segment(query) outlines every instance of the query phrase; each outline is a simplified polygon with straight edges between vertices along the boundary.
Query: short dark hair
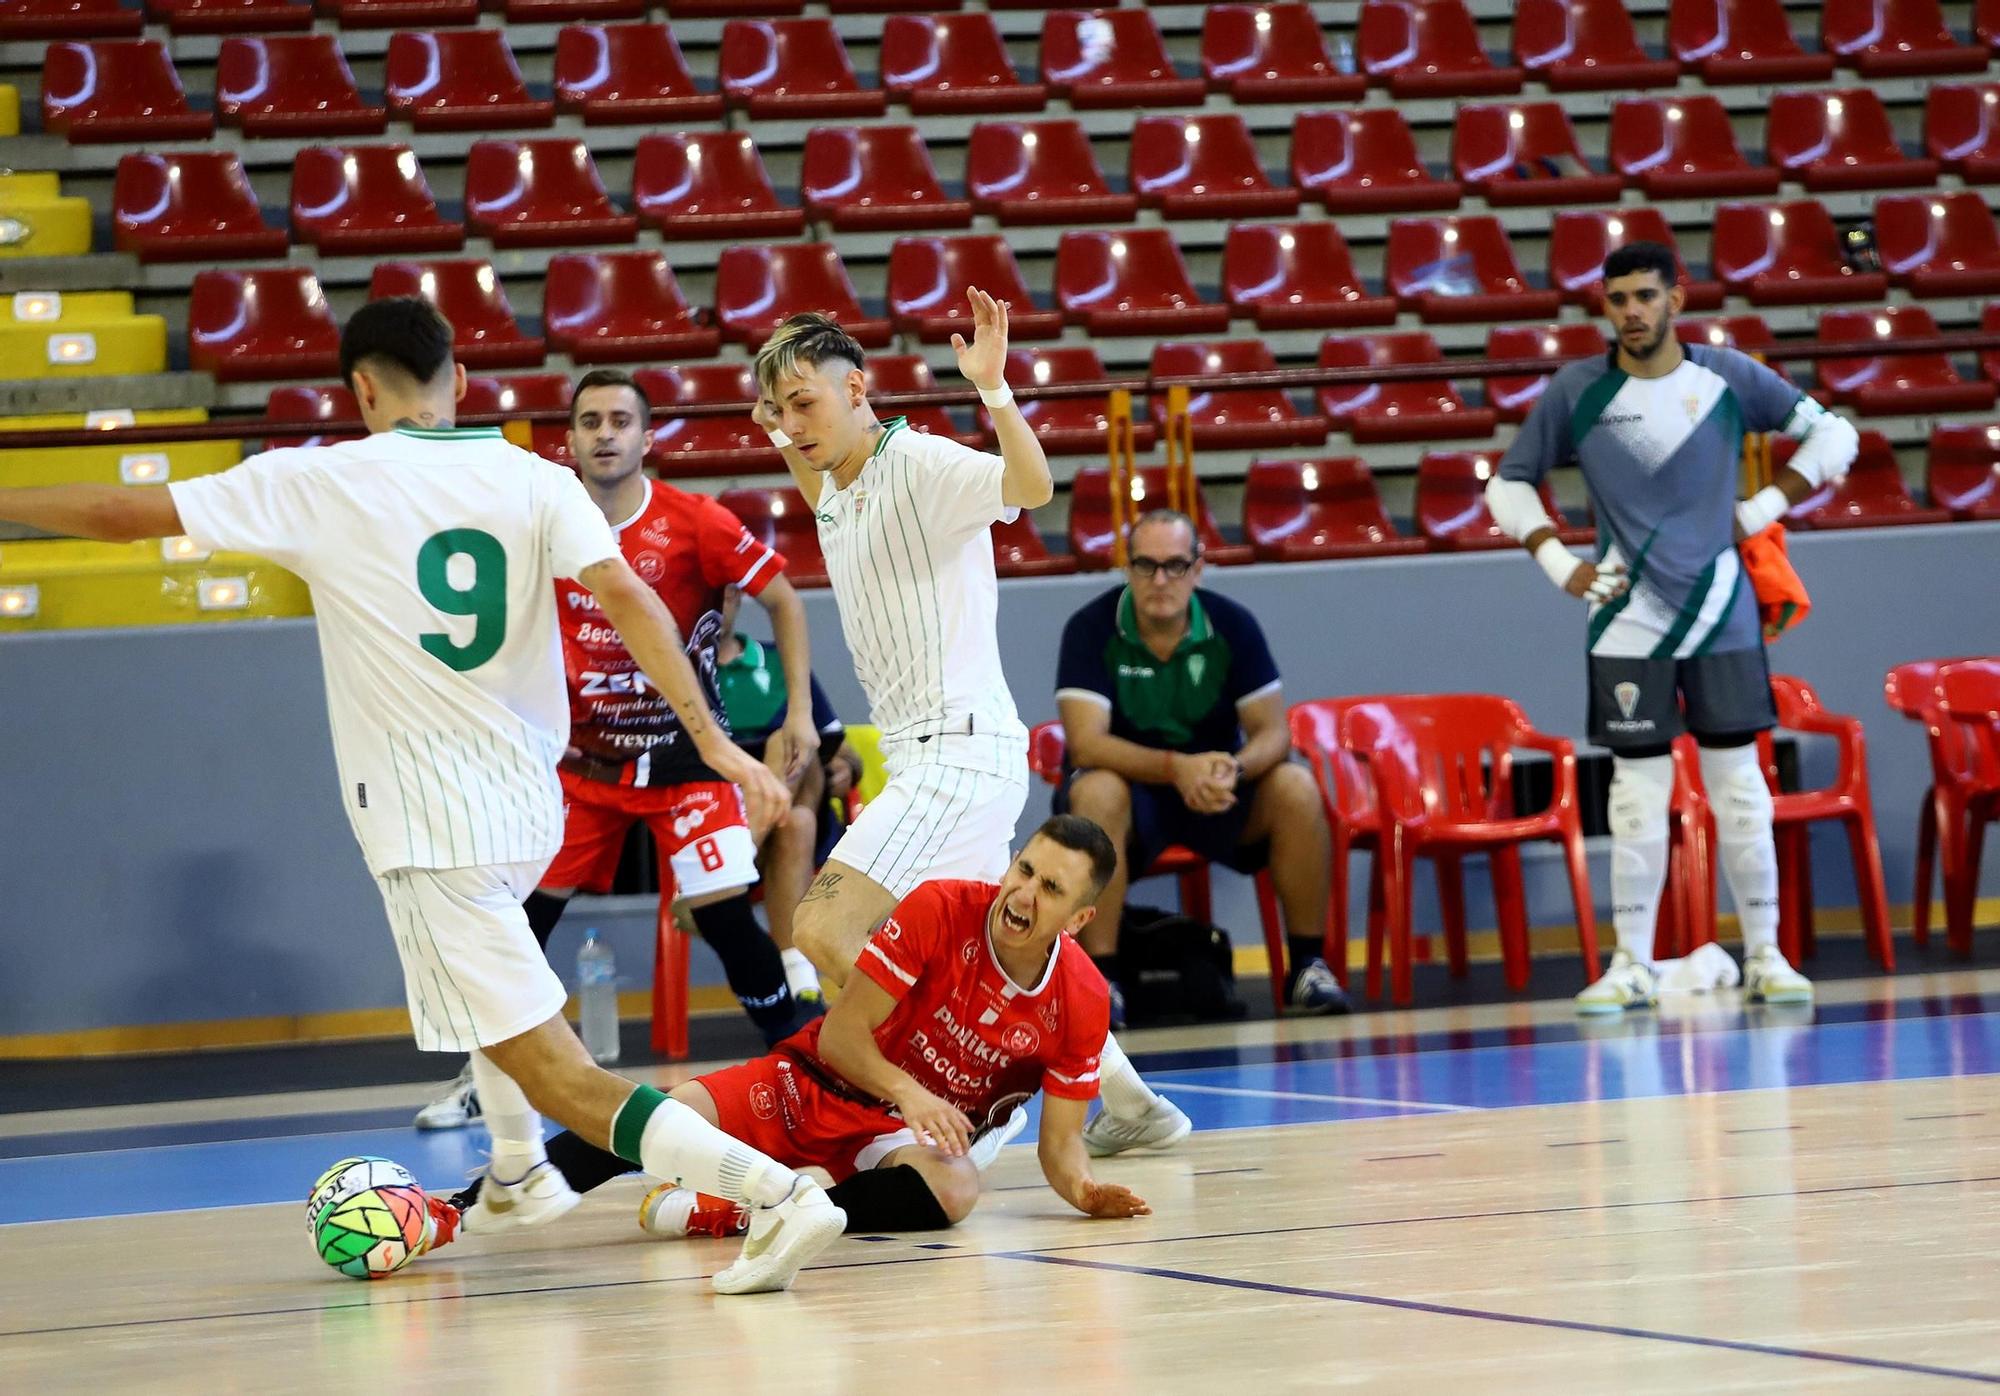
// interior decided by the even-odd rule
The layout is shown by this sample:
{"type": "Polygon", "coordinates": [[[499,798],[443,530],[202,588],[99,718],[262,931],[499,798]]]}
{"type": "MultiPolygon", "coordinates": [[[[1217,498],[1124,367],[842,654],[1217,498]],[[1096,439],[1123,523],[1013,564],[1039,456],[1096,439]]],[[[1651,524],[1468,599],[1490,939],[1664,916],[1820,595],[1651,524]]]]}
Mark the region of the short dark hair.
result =
{"type": "Polygon", "coordinates": [[[1202,542],[1199,529],[1192,517],[1183,511],[1163,506],[1151,509],[1140,515],[1131,525],[1128,534],[1128,540],[1135,537],[1140,528],[1152,525],[1172,525],[1186,528],[1190,538],[1194,556],[1200,557],[1202,553],[1202,542]]]}
{"type": "Polygon", "coordinates": [[[859,343],[831,316],[817,312],[804,312],[790,317],[781,324],[755,356],[755,369],[760,389],[765,394],[771,394],[779,380],[832,360],[841,360],[861,369],[865,364],[865,354],[859,343]]]}
{"type": "Polygon", "coordinates": [[[574,386],[570,404],[570,420],[573,427],[581,397],[586,390],[598,388],[628,388],[640,401],[643,419],[650,420],[650,401],[646,392],[633,375],[619,368],[598,368],[587,372],[574,386]]]}
{"type": "Polygon", "coordinates": [[[1606,257],[1603,268],[1603,277],[1606,282],[1628,275],[1650,271],[1657,272],[1664,287],[1673,287],[1678,281],[1678,264],[1673,250],[1658,242],[1637,241],[1617,247],[1606,257]]]}
{"type": "Polygon", "coordinates": [[[351,314],[341,332],[340,365],[344,382],[351,390],[356,367],[371,362],[383,364],[408,376],[415,384],[429,385],[452,363],[453,327],[429,300],[419,296],[396,296],[369,301],[351,314]]]}
{"type": "Polygon", "coordinates": [[[1050,818],[1036,830],[1034,837],[1046,838],[1064,848],[1084,853],[1090,858],[1091,880],[1087,901],[1095,901],[1116,871],[1117,853],[1108,835],[1094,820],[1074,814],[1058,814],[1050,818]]]}

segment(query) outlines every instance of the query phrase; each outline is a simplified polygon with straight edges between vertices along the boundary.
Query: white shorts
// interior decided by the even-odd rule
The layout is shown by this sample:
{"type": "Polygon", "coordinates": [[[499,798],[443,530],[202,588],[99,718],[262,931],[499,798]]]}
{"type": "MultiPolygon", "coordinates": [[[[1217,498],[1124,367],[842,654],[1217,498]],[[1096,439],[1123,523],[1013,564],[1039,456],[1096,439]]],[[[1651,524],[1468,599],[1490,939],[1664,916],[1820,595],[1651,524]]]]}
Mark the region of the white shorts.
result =
{"type": "Polygon", "coordinates": [[[922,882],[942,878],[998,882],[1010,863],[1012,840],[1028,793],[1025,777],[1014,779],[959,767],[931,764],[910,766],[895,775],[842,836],[828,857],[863,874],[900,900],[922,882]]]}
{"type": "Polygon", "coordinates": [[[539,883],[545,864],[538,862],[485,867],[392,870],[377,878],[400,957],[415,1042],[421,1050],[467,1052],[516,1037],[563,1011],[567,995],[527,922],[521,902],[539,883]]]}

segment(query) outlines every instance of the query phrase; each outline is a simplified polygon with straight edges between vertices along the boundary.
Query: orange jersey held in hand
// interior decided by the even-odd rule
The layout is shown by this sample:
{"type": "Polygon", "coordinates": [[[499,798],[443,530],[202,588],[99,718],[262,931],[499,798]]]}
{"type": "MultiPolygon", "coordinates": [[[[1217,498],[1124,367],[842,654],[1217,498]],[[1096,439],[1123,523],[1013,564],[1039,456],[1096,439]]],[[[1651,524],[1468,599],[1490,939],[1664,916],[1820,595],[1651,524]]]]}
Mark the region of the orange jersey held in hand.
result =
{"type": "Polygon", "coordinates": [[[1770,640],[1801,623],[1811,611],[1810,595],[1789,560],[1784,525],[1778,521],[1739,543],[1739,554],[1750,579],[1758,605],[1765,639],[1770,640]]]}

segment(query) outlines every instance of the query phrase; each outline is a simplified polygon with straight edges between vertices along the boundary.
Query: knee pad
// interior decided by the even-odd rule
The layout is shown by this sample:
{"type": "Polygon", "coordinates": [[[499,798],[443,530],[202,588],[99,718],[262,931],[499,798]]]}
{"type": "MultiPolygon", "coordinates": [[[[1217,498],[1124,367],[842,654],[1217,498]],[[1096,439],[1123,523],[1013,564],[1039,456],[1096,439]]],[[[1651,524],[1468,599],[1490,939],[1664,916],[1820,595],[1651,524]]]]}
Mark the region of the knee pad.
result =
{"type": "Polygon", "coordinates": [[[1716,816],[1718,836],[1725,840],[1770,834],[1773,812],[1773,800],[1759,762],[1758,747],[1753,743],[1727,748],[1703,748],[1700,752],[1700,765],[1710,804],[1716,816]]]}
{"type": "Polygon", "coordinates": [[[1673,775],[1671,756],[1639,758],[1615,757],[1608,801],[1608,824],[1614,839],[1622,841],[1646,841],[1666,838],[1668,813],[1672,795],[1673,775]]]}

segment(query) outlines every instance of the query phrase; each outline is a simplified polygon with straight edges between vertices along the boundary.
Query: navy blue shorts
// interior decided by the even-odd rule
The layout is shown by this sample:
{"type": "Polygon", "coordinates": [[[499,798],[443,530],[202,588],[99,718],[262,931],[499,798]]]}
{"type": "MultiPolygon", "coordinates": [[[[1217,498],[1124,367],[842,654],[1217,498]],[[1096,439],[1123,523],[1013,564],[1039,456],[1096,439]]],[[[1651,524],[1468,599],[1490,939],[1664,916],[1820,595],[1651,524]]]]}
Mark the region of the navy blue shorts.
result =
{"type": "MultiPolygon", "coordinates": [[[[1169,847],[1179,845],[1208,860],[1246,874],[1259,872],[1268,862],[1268,840],[1245,845],[1242,841],[1257,783],[1240,782],[1235,805],[1219,814],[1198,814],[1188,809],[1174,785],[1129,782],[1132,823],[1126,853],[1135,877],[1169,847]]],[[[1071,770],[1052,800],[1054,813],[1069,812],[1068,787],[1083,772],[1071,770]]]]}

